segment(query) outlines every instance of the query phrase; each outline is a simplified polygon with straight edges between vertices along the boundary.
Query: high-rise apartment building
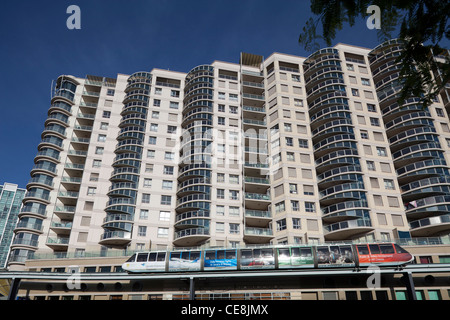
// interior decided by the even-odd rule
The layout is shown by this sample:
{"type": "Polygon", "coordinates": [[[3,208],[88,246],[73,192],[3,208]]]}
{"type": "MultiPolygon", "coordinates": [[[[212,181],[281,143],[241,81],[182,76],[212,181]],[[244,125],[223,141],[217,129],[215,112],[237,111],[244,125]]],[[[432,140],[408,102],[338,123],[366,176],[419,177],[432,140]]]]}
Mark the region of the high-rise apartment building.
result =
{"type": "MultiPolygon", "coordinates": [[[[27,190],[18,187],[18,185],[9,183],[4,183],[4,185],[0,185],[0,268],[6,268],[10,247],[14,237],[14,230],[18,221],[18,217],[23,198],[27,190]]],[[[18,228],[23,227],[23,223],[16,226],[18,228]]]]}
{"type": "Polygon", "coordinates": [[[10,268],[20,268],[31,254],[41,254],[85,256],[90,251],[162,249],[170,247],[217,246],[233,246],[355,240],[386,240],[405,237],[450,237],[449,168],[446,162],[450,151],[449,118],[443,101],[439,99],[428,109],[422,109],[416,98],[409,99],[403,107],[396,104],[399,70],[395,60],[402,44],[395,40],[384,43],[372,50],[343,44],[317,51],[307,58],[273,52],[267,59],[257,55],[242,53],[238,64],[218,61],[196,67],[186,73],[155,69],[129,75],[118,74],[117,78],[60,76],[56,81],[47,118],[20,215],[21,228],[17,228],[10,259],[10,268]]]}

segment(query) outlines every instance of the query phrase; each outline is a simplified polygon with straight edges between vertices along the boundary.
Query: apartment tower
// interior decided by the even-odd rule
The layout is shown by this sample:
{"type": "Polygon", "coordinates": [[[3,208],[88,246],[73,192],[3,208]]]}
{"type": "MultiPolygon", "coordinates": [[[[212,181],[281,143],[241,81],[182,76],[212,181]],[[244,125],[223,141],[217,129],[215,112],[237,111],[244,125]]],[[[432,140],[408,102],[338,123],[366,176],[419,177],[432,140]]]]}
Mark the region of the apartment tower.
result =
{"type": "Polygon", "coordinates": [[[235,247],[247,245],[319,243],[326,241],[368,241],[415,237],[449,237],[450,229],[448,195],[449,169],[448,164],[450,131],[444,96],[440,97],[427,109],[422,109],[414,96],[403,106],[397,105],[399,68],[395,61],[402,44],[394,40],[382,44],[373,50],[344,44],[319,50],[306,58],[276,52],[265,59],[258,55],[242,53],[238,64],[219,61],[195,67],[186,73],[157,69],[109,78],[88,75],[84,78],[62,75],[55,81],[48,115],[20,214],[20,228],[16,228],[14,242],[11,248],[10,267],[20,269],[27,258],[38,255],[53,257],[86,256],[90,253],[123,254],[136,250],[205,246],[235,247]]]}

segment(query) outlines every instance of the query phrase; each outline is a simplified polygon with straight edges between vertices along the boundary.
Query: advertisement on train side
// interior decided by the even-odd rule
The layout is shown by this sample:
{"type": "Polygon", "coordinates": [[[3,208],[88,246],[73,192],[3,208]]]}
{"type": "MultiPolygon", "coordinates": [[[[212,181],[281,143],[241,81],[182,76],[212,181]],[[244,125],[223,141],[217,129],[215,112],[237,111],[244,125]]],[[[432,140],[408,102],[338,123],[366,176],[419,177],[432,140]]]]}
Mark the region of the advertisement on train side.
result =
{"type": "Polygon", "coordinates": [[[273,249],[242,249],[241,252],[240,264],[242,270],[247,269],[268,269],[275,268],[275,261],[273,251],[273,249]]]}
{"type": "Polygon", "coordinates": [[[182,252],[171,252],[169,262],[169,271],[197,271],[201,270],[201,251],[184,251],[182,252]]]}
{"type": "Polygon", "coordinates": [[[278,264],[280,269],[285,268],[293,268],[310,267],[314,267],[314,259],[311,247],[302,248],[296,247],[289,248],[278,248],[278,264]]]}
{"type": "Polygon", "coordinates": [[[237,270],[237,250],[205,250],[204,270],[237,270]]]}
{"type": "Polygon", "coordinates": [[[318,246],[317,251],[318,267],[341,267],[346,266],[350,267],[355,265],[355,261],[353,255],[352,250],[350,245],[341,245],[337,246],[330,245],[332,246],[318,246]]]}

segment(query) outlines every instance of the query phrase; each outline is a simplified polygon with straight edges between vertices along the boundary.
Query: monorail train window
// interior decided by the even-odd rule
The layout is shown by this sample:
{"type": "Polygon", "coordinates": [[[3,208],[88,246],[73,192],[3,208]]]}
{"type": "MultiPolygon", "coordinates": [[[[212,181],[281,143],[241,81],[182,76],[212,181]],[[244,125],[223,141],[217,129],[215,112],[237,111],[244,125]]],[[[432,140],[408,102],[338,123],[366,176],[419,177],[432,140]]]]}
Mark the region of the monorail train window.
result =
{"type": "Polygon", "coordinates": [[[407,251],[398,245],[396,244],[394,244],[394,246],[396,250],[396,251],[398,254],[401,253],[408,253],[407,251]]]}
{"type": "Polygon", "coordinates": [[[225,259],[225,250],[217,250],[217,259],[225,259]]]}
{"type": "Polygon", "coordinates": [[[361,255],[365,255],[369,254],[369,251],[367,245],[359,245],[357,246],[359,254],[361,255]]]}
{"type": "Polygon", "coordinates": [[[171,252],[170,257],[175,259],[180,259],[181,257],[181,252],[171,252]]]}
{"type": "Polygon", "coordinates": [[[190,252],[190,260],[192,261],[200,259],[200,251],[194,251],[190,252]]]}
{"type": "Polygon", "coordinates": [[[149,261],[156,261],[156,259],[157,253],[155,252],[151,252],[149,256],[148,262],[149,261]]]}
{"type": "MultiPolygon", "coordinates": [[[[285,258],[289,257],[290,253],[289,255],[289,249],[287,248],[281,248],[277,251],[279,252],[279,256],[283,258],[285,258]]],[[[297,249],[298,251],[298,248],[292,248],[291,251],[292,253],[294,249],[297,249]]],[[[293,256],[293,253],[292,254],[293,256]]]]}
{"type": "Polygon", "coordinates": [[[137,257],[137,262],[145,262],[147,261],[148,253],[139,253],[137,257]]]}
{"type": "Polygon", "coordinates": [[[206,251],[205,256],[205,260],[215,260],[215,251],[206,251]]]}
{"type": "Polygon", "coordinates": [[[369,246],[371,254],[373,255],[378,254],[382,253],[381,252],[378,244],[370,244],[369,246]]]}
{"type": "Polygon", "coordinates": [[[318,247],[317,250],[318,258],[318,262],[321,263],[328,263],[330,260],[330,252],[328,247],[318,247]]]}
{"type": "Polygon", "coordinates": [[[304,257],[311,257],[312,255],[312,253],[311,248],[301,248],[300,251],[301,256],[304,257]]]}
{"type": "Polygon", "coordinates": [[[261,256],[264,257],[273,257],[273,250],[271,249],[262,249],[261,252],[261,256]]]}
{"type": "Polygon", "coordinates": [[[181,257],[182,259],[189,260],[189,251],[184,251],[186,252],[182,252],[181,257]]]}
{"type": "Polygon", "coordinates": [[[382,254],[393,254],[395,253],[392,244],[380,244],[380,249],[382,254]]]}
{"type": "Polygon", "coordinates": [[[234,250],[226,250],[226,259],[236,259],[236,251],[234,250]]]}
{"type": "Polygon", "coordinates": [[[166,253],[164,252],[159,252],[157,255],[157,261],[165,261],[166,253]]]}
{"type": "Polygon", "coordinates": [[[252,250],[250,249],[245,249],[241,251],[241,258],[252,258],[253,256],[252,250]]]}
{"type": "Polygon", "coordinates": [[[136,254],[134,254],[125,262],[134,262],[136,257],[136,254]]]}

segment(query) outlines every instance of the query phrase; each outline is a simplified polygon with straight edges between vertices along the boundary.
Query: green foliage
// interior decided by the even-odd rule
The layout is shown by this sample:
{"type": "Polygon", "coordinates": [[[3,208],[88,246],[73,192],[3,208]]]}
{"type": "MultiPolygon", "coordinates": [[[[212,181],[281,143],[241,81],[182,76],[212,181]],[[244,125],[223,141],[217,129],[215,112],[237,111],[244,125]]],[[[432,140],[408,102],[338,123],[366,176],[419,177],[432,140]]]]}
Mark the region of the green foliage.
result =
{"type": "Polygon", "coordinates": [[[401,63],[400,80],[403,85],[399,101],[401,103],[411,96],[421,97],[424,108],[430,105],[437,95],[450,80],[450,63],[447,50],[439,45],[441,41],[450,39],[450,29],[448,25],[448,20],[450,13],[450,2],[439,0],[352,0],[311,0],[311,11],[317,18],[310,18],[306,23],[299,37],[299,42],[308,51],[314,51],[320,49],[319,40],[324,42],[330,47],[338,31],[343,29],[344,24],[354,25],[357,18],[368,19],[367,8],[371,5],[377,5],[381,10],[381,29],[377,30],[378,41],[383,42],[394,37],[393,32],[399,28],[399,33],[396,37],[404,40],[405,45],[402,53],[397,62],[401,63]],[[443,55],[446,54],[446,62],[438,65],[433,56],[443,55]],[[319,22],[322,28],[320,35],[319,22]],[[431,76],[439,74],[439,77],[431,76]]]}

